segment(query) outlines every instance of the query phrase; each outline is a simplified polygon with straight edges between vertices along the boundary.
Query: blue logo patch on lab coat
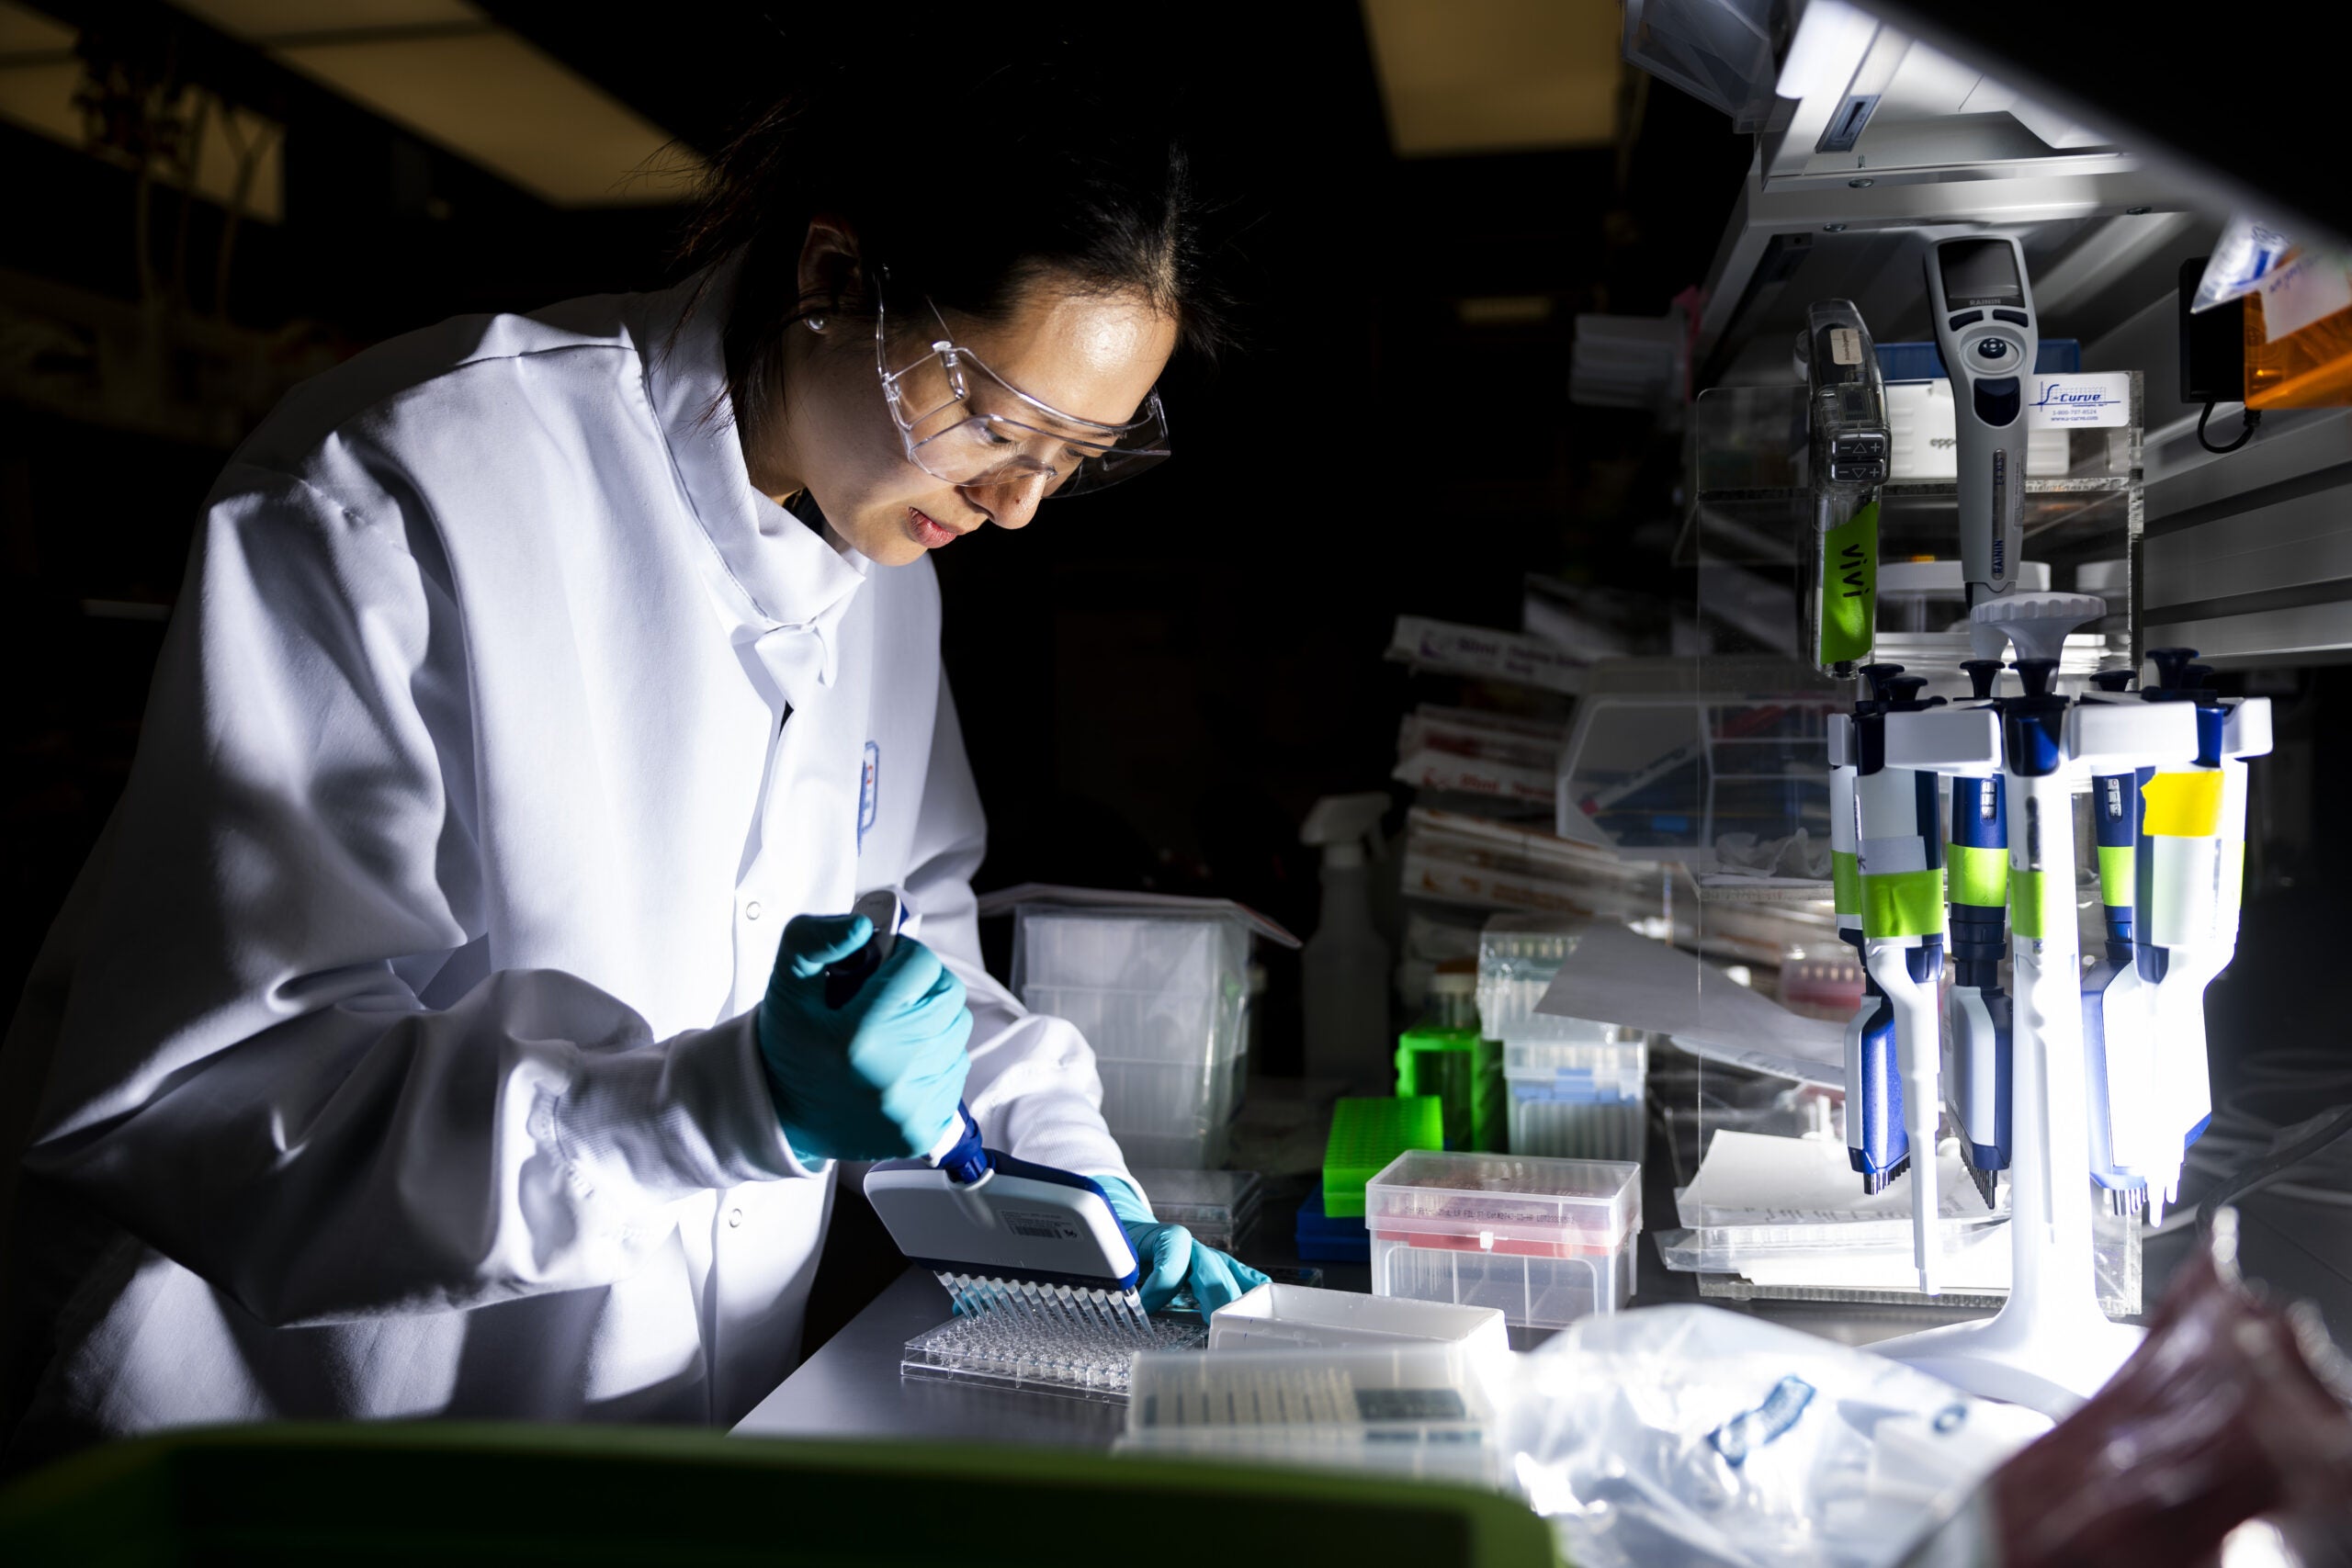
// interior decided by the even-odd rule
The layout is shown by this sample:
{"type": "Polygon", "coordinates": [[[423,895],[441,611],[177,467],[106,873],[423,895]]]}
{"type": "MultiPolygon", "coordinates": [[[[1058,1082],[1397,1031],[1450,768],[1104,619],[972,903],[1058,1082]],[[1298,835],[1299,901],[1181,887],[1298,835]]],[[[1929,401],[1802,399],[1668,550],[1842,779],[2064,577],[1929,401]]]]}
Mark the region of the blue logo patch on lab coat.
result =
{"type": "Polygon", "coordinates": [[[876,821],[878,808],[878,746],[871,740],[865,743],[857,822],[858,845],[861,850],[865,834],[876,821]]]}

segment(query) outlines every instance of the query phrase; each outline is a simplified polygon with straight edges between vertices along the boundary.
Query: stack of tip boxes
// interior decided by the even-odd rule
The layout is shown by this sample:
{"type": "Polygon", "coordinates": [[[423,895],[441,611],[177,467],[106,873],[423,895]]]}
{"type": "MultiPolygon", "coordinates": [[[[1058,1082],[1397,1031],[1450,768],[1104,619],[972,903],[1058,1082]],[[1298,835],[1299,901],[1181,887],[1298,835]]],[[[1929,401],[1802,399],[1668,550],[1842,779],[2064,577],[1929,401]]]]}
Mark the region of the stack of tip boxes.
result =
{"type": "Polygon", "coordinates": [[[1645,1134],[1646,1035],[1614,1024],[1538,1013],[1535,1010],[1577,940],[1576,933],[1522,917],[1497,917],[1481,935],[1477,998],[1483,1033],[1502,1044],[1504,1087],[1508,1097],[1509,1148],[1514,1154],[1615,1161],[1639,1160],[1645,1134]]]}
{"type": "Polygon", "coordinates": [[[1204,1169],[1223,1164],[1229,1129],[1247,1076],[1246,1029],[1249,925],[1239,913],[1027,905],[1019,907],[1013,963],[1014,987],[1030,1009],[1065,1019],[1079,1029],[1094,1051],[1103,1089],[1103,1118],[1131,1166],[1204,1169]]]}
{"type": "Polygon", "coordinates": [[[1631,1296],[1641,1216],[1638,1164],[1471,1153],[1414,1152],[1403,1155],[1365,1185],[1365,1201],[1374,1294],[1497,1308],[1513,1326],[1559,1327],[1589,1314],[1617,1311],[1631,1296]]]}

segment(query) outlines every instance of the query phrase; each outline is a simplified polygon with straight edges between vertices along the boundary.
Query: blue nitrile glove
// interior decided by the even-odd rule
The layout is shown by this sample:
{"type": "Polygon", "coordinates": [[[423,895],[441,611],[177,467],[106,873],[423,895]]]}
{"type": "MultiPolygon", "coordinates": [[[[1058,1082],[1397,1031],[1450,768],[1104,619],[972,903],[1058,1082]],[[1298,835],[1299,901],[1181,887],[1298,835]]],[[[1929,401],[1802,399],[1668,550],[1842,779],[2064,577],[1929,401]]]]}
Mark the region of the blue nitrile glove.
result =
{"type": "Polygon", "coordinates": [[[1188,1286],[1204,1316],[1269,1280],[1267,1276],[1224,1253],[1196,1241],[1187,1227],[1158,1222],[1136,1190],[1116,1177],[1096,1177],[1140,1264],[1139,1288],[1146,1312],[1164,1310],[1182,1286],[1188,1286]]]}
{"type": "Polygon", "coordinates": [[[874,932],[865,916],[798,916],[787,923],[767,992],[755,1017],[758,1041],[780,1125],[794,1153],[805,1159],[874,1159],[922,1156],[956,1117],[968,1069],[965,1048],[972,1025],[964,986],[923,943],[900,936],[888,957],[840,1009],[826,1006],[824,969],[859,952],[874,932]]]}

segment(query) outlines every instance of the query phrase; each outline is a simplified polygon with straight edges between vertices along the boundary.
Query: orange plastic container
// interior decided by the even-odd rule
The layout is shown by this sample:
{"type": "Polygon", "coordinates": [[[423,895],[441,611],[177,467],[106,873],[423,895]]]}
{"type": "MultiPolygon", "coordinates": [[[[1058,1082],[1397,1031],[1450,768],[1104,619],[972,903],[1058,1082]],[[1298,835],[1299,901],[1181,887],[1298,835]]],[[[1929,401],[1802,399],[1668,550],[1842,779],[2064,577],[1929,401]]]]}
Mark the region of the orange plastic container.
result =
{"type": "Polygon", "coordinates": [[[2352,306],[2329,313],[2275,341],[2268,341],[2260,290],[2245,297],[2245,403],[2250,409],[2301,408],[2352,405],[2352,306]]]}

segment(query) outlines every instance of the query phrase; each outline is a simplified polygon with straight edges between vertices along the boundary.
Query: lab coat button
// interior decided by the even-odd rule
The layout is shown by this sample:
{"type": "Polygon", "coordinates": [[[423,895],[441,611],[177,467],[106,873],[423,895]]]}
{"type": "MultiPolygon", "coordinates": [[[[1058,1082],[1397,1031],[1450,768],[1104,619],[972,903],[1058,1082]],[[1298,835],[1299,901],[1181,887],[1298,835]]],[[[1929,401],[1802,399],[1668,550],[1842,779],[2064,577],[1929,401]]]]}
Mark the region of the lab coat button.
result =
{"type": "Polygon", "coordinates": [[[755,899],[747,902],[744,907],[744,913],[747,919],[756,920],[761,917],[763,907],[759,901],[755,899]]]}
{"type": "Polygon", "coordinates": [[[740,1227],[743,1218],[743,1211],[739,1207],[729,1209],[727,1218],[729,1226],[732,1228],[740,1227]]]}

